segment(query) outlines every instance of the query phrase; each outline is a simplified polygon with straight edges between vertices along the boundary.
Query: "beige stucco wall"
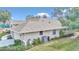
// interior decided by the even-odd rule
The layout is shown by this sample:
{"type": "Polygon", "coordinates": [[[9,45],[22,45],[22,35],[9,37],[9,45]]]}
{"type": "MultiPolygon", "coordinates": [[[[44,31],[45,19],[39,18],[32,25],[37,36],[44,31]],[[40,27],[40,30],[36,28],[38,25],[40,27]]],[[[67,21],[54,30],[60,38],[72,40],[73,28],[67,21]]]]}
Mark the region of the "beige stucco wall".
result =
{"type": "Polygon", "coordinates": [[[20,39],[20,34],[16,32],[11,32],[12,37],[16,40],[16,39],[20,39]]]}
{"type": "MultiPolygon", "coordinates": [[[[38,37],[41,38],[43,36],[49,36],[51,38],[59,37],[59,30],[56,30],[56,34],[54,36],[53,34],[53,30],[48,30],[50,31],[43,31],[43,35],[40,35],[39,32],[35,32],[31,33],[21,34],[20,39],[25,42],[26,45],[27,40],[29,40],[30,39],[32,43],[33,39],[37,39],[38,37]]],[[[16,36],[18,36],[17,34],[16,36]]]]}

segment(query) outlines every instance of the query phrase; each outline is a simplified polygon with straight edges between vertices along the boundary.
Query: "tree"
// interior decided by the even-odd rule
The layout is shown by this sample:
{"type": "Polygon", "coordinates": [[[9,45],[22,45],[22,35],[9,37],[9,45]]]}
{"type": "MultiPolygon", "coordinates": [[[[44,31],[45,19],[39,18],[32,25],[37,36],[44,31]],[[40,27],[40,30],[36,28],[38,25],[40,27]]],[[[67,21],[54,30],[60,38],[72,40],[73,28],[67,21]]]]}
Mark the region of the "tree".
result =
{"type": "Polygon", "coordinates": [[[73,29],[78,29],[79,27],[78,23],[79,17],[79,8],[75,7],[73,8],[71,8],[67,11],[66,18],[71,21],[69,24],[69,26],[73,29]]]}
{"type": "Polygon", "coordinates": [[[27,15],[26,18],[26,20],[31,19],[35,18],[34,17],[33,15],[27,15]]]}
{"type": "Polygon", "coordinates": [[[79,8],[78,7],[75,7],[71,8],[54,8],[54,11],[53,16],[58,17],[56,18],[61,22],[62,26],[68,26],[70,30],[71,28],[72,30],[75,29],[79,29],[79,21],[78,23],[79,19],[79,8]],[[58,15],[59,16],[57,16],[57,15],[58,15]]]}
{"type": "Polygon", "coordinates": [[[61,17],[66,16],[64,15],[68,12],[66,11],[69,10],[69,7],[58,7],[56,8],[57,7],[53,8],[52,16],[57,17],[61,17]]]}
{"type": "Polygon", "coordinates": [[[72,21],[76,21],[77,18],[79,18],[79,8],[75,7],[74,8],[70,8],[67,12],[66,18],[72,21]]]}
{"type": "Polygon", "coordinates": [[[45,15],[43,15],[43,18],[47,18],[47,16],[45,15]]]}
{"type": "Polygon", "coordinates": [[[0,21],[4,23],[8,20],[12,19],[11,18],[11,13],[9,11],[5,10],[0,10],[0,21]]]}

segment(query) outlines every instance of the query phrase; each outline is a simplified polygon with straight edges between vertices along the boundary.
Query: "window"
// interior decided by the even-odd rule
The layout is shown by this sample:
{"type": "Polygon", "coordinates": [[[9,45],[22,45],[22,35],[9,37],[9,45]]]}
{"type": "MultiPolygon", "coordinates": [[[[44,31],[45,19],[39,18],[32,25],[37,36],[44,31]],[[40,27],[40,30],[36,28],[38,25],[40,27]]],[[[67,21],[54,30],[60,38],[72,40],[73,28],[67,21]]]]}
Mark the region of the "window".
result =
{"type": "Polygon", "coordinates": [[[53,30],[53,35],[57,34],[56,33],[56,30],[53,30]]]}
{"type": "Polygon", "coordinates": [[[43,31],[40,31],[40,35],[43,35],[43,31]]]}

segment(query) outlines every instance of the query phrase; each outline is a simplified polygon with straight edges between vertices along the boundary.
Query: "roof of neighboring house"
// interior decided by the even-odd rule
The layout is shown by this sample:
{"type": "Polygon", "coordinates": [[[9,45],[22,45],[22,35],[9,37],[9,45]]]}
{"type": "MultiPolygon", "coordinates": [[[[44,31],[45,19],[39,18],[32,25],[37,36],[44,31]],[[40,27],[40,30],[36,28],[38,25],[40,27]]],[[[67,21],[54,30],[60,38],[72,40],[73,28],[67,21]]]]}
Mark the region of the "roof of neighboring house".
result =
{"type": "Polygon", "coordinates": [[[31,19],[26,21],[26,23],[21,24],[11,30],[21,33],[27,33],[32,32],[43,31],[57,29],[61,29],[65,27],[62,27],[61,23],[57,20],[43,19],[44,18],[40,19],[31,19]]]}
{"type": "Polygon", "coordinates": [[[12,27],[11,30],[16,32],[20,32],[23,28],[25,26],[24,22],[23,24],[20,24],[17,26],[12,27]]]}
{"type": "Polygon", "coordinates": [[[17,24],[21,24],[26,22],[27,21],[15,20],[11,20],[10,22],[12,25],[17,24]]]}

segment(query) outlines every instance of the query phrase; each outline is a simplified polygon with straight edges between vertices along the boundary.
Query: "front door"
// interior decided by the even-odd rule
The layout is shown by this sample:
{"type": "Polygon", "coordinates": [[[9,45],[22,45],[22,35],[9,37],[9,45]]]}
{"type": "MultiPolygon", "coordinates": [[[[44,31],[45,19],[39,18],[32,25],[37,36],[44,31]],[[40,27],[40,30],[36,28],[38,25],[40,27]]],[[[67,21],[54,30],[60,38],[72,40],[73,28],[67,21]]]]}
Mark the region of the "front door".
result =
{"type": "Polygon", "coordinates": [[[50,40],[49,37],[50,36],[42,36],[42,41],[44,42],[48,42],[50,40]]]}

